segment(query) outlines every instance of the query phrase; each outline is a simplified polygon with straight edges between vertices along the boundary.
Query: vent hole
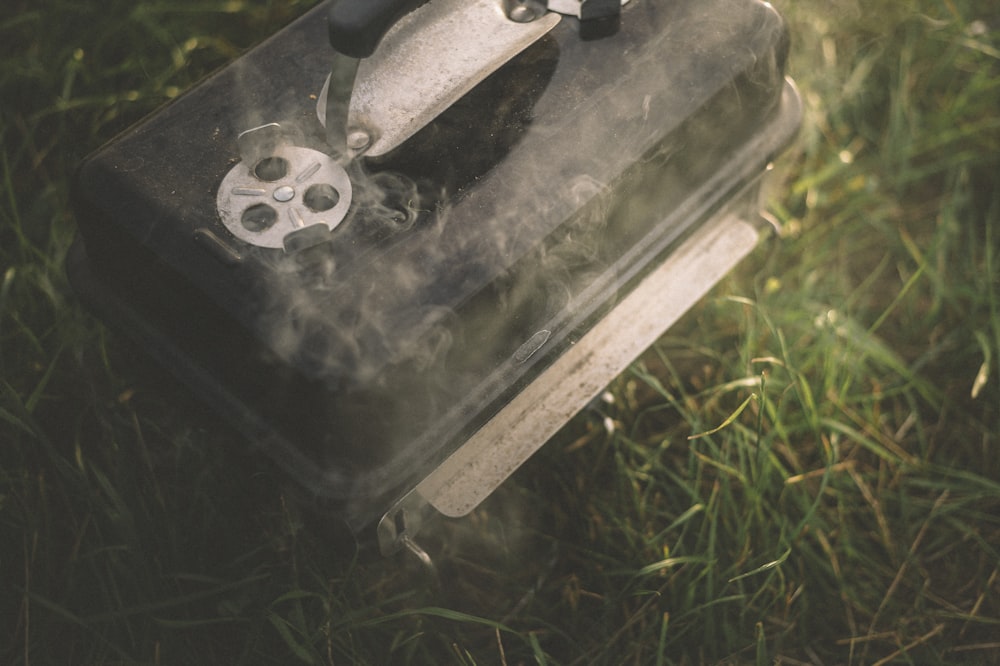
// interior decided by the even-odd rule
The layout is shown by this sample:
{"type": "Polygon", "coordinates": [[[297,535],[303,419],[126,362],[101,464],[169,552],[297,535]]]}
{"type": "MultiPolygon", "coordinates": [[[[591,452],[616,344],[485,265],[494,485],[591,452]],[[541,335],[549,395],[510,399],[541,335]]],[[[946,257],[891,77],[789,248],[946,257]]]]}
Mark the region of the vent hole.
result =
{"type": "Polygon", "coordinates": [[[307,189],[303,197],[304,204],[313,212],[323,212],[331,209],[339,203],[340,196],[338,191],[332,186],[328,184],[314,184],[307,189]]]}
{"type": "Polygon", "coordinates": [[[246,209],[241,216],[241,223],[248,231],[255,232],[261,232],[271,227],[277,220],[278,214],[271,206],[262,203],[256,204],[246,209]]]}
{"type": "Polygon", "coordinates": [[[254,168],[253,172],[256,177],[262,181],[271,182],[279,180],[287,175],[289,168],[289,162],[283,158],[273,156],[262,159],[254,168]]]}

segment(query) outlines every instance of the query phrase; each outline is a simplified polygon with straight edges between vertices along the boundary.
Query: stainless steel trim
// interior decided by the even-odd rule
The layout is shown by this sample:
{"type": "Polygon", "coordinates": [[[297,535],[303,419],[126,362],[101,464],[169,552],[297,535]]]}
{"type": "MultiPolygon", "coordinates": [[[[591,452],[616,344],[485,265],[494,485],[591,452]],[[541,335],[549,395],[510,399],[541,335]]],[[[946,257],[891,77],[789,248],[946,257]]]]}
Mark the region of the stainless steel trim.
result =
{"type": "Polygon", "coordinates": [[[456,517],[468,514],[576,413],[602,391],[608,382],[626,369],[629,364],[756,246],[759,237],[758,226],[727,214],[704,225],[577,342],[417,486],[414,491],[445,516],[456,517]]]}

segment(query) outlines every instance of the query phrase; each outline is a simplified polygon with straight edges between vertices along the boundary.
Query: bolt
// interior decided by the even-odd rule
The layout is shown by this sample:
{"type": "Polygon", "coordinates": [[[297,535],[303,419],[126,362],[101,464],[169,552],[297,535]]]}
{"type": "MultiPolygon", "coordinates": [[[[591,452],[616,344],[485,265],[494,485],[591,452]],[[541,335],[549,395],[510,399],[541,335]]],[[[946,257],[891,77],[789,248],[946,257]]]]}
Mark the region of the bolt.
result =
{"type": "Polygon", "coordinates": [[[272,196],[277,202],[286,202],[291,200],[296,195],[294,190],[291,186],[282,186],[275,189],[272,196]]]}
{"type": "Polygon", "coordinates": [[[531,22],[542,16],[546,11],[546,3],[538,0],[504,0],[504,10],[508,18],[514,22],[525,23],[531,22]]]}
{"type": "Polygon", "coordinates": [[[531,22],[535,17],[534,13],[528,6],[520,5],[512,9],[510,16],[511,20],[522,23],[531,22]]]}
{"type": "Polygon", "coordinates": [[[370,145],[371,141],[371,137],[369,133],[361,129],[356,129],[351,131],[347,134],[346,141],[347,148],[356,152],[362,151],[370,145]]]}

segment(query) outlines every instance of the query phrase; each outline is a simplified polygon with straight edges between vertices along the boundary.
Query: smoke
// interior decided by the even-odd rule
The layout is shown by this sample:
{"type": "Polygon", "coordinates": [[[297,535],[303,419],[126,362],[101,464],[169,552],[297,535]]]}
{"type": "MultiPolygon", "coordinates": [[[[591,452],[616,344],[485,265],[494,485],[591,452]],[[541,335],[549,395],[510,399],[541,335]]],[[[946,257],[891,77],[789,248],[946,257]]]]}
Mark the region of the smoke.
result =
{"type": "MultiPolygon", "coordinates": [[[[261,250],[253,255],[268,271],[260,286],[256,325],[269,348],[319,397],[306,396],[299,439],[311,439],[296,467],[316,493],[350,497],[357,525],[371,518],[404,484],[422,476],[561,348],[571,345],[580,328],[614,303],[616,290],[639,278],[646,263],[669,248],[721,193],[702,187],[774,107],[786,49],[781,23],[762,4],[729,2],[663,4],[644,0],[628,3],[620,36],[584,43],[564,29],[561,37],[545,37],[487,80],[390,155],[349,163],[353,205],[339,227],[295,252],[261,250]],[[530,357],[517,353],[542,330],[548,332],[539,351],[530,357]]],[[[275,120],[289,131],[288,143],[323,144],[323,134],[300,90],[286,89],[248,93],[247,127],[275,120]],[[276,118],[258,110],[275,106],[290,110],[276,118]]],[[[258,73],[249,68],[243,75],[251,91],[258,73]]]]}

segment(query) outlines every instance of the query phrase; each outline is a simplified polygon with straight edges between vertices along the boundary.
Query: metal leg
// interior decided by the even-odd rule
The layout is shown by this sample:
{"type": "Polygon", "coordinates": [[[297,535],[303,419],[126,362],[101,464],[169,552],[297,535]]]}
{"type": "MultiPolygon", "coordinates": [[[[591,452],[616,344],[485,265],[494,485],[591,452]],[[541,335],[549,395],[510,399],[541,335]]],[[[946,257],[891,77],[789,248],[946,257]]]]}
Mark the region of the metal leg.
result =
{"type": "Polygon", "coordinates": [[[439,589],[440,585],[440,579],[435,565],[429,554],[412,539],[409,535],[404,533],[399,538],[400,544],[408,551],[417,558],[434,587],[439,589]]]}
{"type": "Polygon", "coordinates": [[[396,554],[401,550],[407,551],[417,559],[435,588],[440,588],[440,579],[435,565],[431,557],[413,538],[420,529],[424,521],[425,513],[431,510],[427,502],[416,492],[411,492],[405,496],[383,516],[378,526],[378,539],[381,553],[388,557],[396,554]]]}

